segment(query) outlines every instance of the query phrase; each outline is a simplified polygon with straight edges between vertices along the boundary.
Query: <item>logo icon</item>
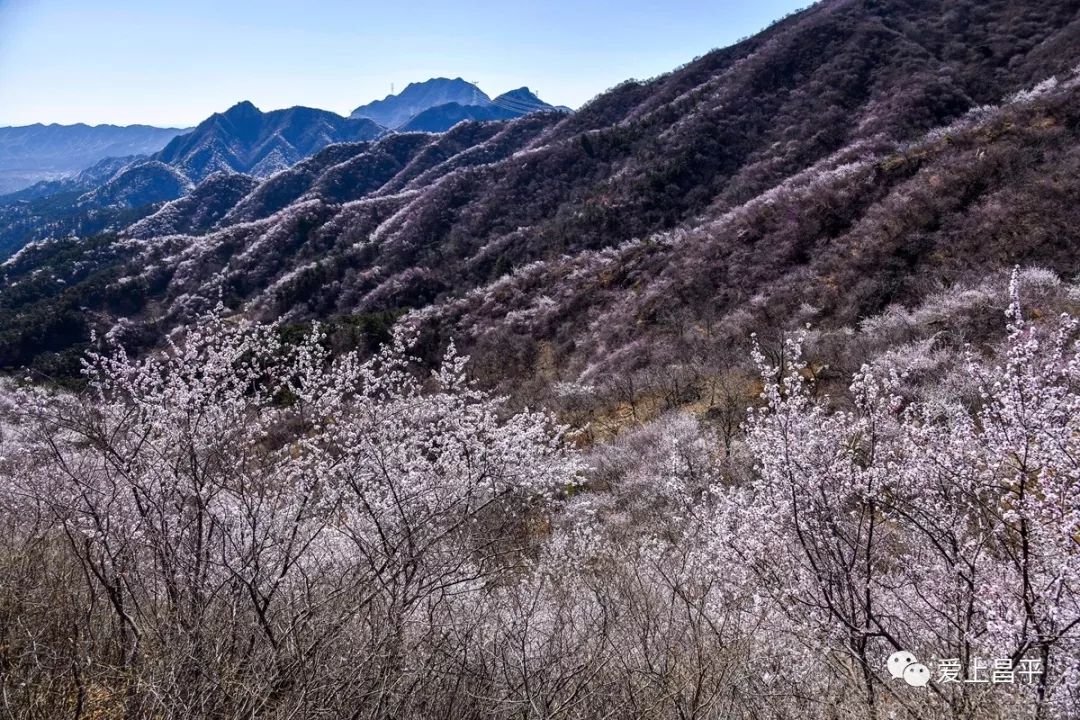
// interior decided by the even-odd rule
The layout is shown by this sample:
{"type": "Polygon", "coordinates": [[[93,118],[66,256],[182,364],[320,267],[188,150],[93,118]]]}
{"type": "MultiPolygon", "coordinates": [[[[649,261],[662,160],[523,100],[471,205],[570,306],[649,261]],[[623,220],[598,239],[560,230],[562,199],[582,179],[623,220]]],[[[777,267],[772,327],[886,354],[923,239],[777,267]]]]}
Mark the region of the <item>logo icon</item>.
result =
{"type": "Polygon", "coordinates": [[[926,665],[919,663],[916,657],[911,653],[905,650],[900,650],[889,656],[886,665],[891,677],[895,679],[901,678],[908,684],[914,687],[923,687],[927,685],[931,678],[929,669],[926,665]]]}
{"type": "Polygon", "coordinates": [[[926,665],[917,662],[909,665],[904,669],[903,678],[908,684],[914,687],[923,687],[927,685],[931,679],[929,670],[926,665]]]}
{"type": "Polygon", "coordinates": [[[890,655],[887,661],[887,668],[891,676],[895,679],[901,678],[906,667],[917,662],[914,655],[905,650],[900,650],[890,655]]]}

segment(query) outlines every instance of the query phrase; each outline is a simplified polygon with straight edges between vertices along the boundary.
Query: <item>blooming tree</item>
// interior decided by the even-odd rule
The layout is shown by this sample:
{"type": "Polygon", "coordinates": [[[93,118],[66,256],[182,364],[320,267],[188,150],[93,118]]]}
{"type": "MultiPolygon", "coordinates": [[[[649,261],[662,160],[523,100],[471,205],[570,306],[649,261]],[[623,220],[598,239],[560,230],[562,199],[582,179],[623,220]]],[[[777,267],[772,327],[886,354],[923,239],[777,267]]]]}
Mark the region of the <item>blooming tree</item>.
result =
{"type": "MultiPolygon", "coordinates": [[[[883,676],[883,657],[904,648],[922,657],[958,658],[969,672],[978,657],[1036,661],[1043,672],[1018,694],[1030,693],[1036,714],[1075,709],[1080,587],[1080,454],[1080,347],[1076,344],[1077,322],[1066,315],[1050,330],[1025,321],[1014,276],[1004,364],[995,366],[969,351],[964,368],[982,390],[979,407],[966,407],[950,399],[908,403],[900,373],[878,376],[866,365],[851,384],[851,407],[835,409],[812,395],[798,340],[789,340],[785,372],[756,355],[765,383],[764,406],[751,414],[746,438],[759,466],[751,486],[719,492],[722,507],[737,509],[735,522],[717,542],[719,555],[759,588],[795,653],[810,649],[840,678],[862,681],[866,705],[911,706],[883,676]]],[[[920,699],[959,711],[977,712],[996,700],[974,684],[937,685],[920,699]]]]}
{"type": "MultiPolygon", "coordinates": [[[[367,649],[359,674],[371,692],[391,694],[399,689],[384,679],[391,670],[401,671],[416,613],[430,612],[454,594],[475,592],[513,565],[506,556],[523,542],[517,529],[536,498],[571,480],[577,465],[564,449],[560,430],[545,413],[503,415],[499,400],[469,386],[464,359],[449,351],[440,370],[426,379],[407,354],[405,337],[398,337],[370,360],[329,357],[317,329],[296,346],[285,342],[276,327],[252,325],[212,314],[158,355],[132,360],[122,351],[92,355],[86,364],[87,390],[79,397],[32,390],[22,393],[20,415],[25,455],[44,469],[17,480],[19,495],[45,507],[86,574],[89,612],[104,613],[98,595],[106,599],[115,633],[105,642],[116,652],[98,668],[127,690],[126,707],[135,714],[245,715],[284,711],[276,705],[299,684],[311,692],[332,693],[334,683],[312,676],[330,654],[351,643],[367,649]]],[[[334,681],[353,685],[356,666],[334,681]]]]}

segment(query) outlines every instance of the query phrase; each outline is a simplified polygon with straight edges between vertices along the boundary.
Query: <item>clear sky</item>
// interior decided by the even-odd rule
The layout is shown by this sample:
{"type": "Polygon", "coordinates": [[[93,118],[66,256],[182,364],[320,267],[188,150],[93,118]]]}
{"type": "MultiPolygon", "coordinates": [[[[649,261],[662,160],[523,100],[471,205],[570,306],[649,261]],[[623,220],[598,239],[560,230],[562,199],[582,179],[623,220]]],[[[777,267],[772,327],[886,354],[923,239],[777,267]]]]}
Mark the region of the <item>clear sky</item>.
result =
{"type": "Polygon", "coordinates": [[[729,45],[792,11],[810,4],[810,0],[605,0],[479,1],[419,0],[372,2],[337,0],[0,0],[0,126],[39,122],[138,123],[186,127],[245,98],[265,110],[302,104],[345,113],[364,103],[431,76],[464,77],[492,95],[525,85],[549,102],[574,107],[627,78],[648,78],[672,69],[713,48],[729,45]]]}

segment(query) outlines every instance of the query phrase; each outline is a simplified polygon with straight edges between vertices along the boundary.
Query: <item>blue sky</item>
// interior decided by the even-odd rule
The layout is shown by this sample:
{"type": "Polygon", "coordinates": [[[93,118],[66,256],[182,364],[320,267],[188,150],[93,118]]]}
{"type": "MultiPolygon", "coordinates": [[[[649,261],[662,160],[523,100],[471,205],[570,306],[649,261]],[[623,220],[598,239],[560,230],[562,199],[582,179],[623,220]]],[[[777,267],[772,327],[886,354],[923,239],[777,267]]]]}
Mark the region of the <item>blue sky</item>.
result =
{"type": "Polygon", "coordinates": [[[0,126],[38,122],[141,123],[186,127],[245,98],[265,110],[302,104],[347,113],[357,105],[388,95],[392,82],[399,91],[409,82],[441,75],[475,81],[491,96],[526,84],[548,102],[576,107],[626,78],[647,78],[665,72],[713,48],[726,46],[806,4],[811,0],[671,0],[651,2],[636,0],[579,0],[450,2],[423,0],[372,3],[341,0],[187,0],[181,3],[147,0],[0,0],[0,126]]]}

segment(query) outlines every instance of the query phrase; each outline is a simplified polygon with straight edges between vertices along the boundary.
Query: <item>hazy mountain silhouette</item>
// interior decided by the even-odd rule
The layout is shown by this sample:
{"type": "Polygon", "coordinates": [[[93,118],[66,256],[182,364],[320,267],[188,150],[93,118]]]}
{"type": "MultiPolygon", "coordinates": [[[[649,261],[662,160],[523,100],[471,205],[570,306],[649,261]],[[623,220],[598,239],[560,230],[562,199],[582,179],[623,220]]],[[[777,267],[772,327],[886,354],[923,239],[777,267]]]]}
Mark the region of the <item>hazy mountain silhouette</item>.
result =
{"type": "Polygon", "coordinates": [[[9,193],[29,186],[39,181],[55,179],[70,175],[87,168],[105,158],[149,154],[159,150],[184,130],[137,125],[126,126],[106,125],[91,126],[84,124],[66,125],[40,124],[16,127],[0,127],[0,194],[9,193]]]}
{"type": "Polygon", "coordinates": [[[424,111],[437,106],[453,103],[464,106],[490,104],[490,98],[476,86],[459,78],[433,78],[423,82],[411,83],[400,92],[358,107],[350,114],[351,118],[367,118],[389,129],[396,129],[424,111]]]}

